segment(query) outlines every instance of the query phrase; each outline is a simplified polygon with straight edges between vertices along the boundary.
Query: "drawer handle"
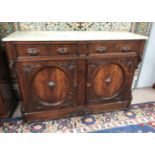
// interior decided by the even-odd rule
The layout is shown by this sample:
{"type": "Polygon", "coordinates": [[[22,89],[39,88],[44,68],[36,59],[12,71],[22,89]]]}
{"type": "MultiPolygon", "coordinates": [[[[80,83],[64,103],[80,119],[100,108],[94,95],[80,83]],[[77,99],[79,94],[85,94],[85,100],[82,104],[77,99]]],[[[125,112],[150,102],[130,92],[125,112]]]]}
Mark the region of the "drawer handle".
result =
{"type": "Polygon", "coordinates": [[[107,49],[106,47],[100,47],[95,50],[99,53],[105,53],[107,49]]]}
{"type": "Polygon", "coordinates": [[[48,86],[50,89],[54,89],[56,85],[57,84],[53,81],[49,81],[51,82],[48,82],[48,86]]]}
{"type": "Polygon", "coordinates": [[[112,81],[112,77],[110,76],[106,78],[105,81],[106,85],[109,86],[112,81]]]}
{"type": "Polygon", "coordinates": [[[124,46],[124,48],[123,46],[121,50],[124,52],[129,52],[131,50],[129,46],[124,46]]]}
{"type": "Polygon", "coordinates": [[[38,55],[39,54],[39,50],[35,48],[29,48],[28,50],[27,48],[27,53],[32,56],[38,55]]]}
{"type": "Polygon", "coordinates": [[[64,55],[68,53],[69,52],[67,48],[59,48],[57,51],[59,54],[64,55]]]}
{"type": "Polygon", "coordinates": [[[87,87],[91,87],[91,83],[87,83],[87,87]]]}

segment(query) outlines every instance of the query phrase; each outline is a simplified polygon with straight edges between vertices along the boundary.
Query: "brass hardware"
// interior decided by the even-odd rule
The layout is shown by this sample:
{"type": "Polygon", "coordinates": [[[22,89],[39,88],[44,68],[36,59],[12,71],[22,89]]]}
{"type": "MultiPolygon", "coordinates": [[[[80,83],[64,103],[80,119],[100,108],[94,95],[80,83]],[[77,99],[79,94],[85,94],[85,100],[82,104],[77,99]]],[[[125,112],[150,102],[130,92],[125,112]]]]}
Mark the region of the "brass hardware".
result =
{"type": "Polygon", "coordinates": [[[27,51],[28,54],[32,56],[38,55],[39,54],[39,50],[35,48],[28,48],[27,51]]]}
{"type": "Polygon", "coordinates": [[[131,50],[129,46],[125,46],[120,49],[124,52],[129,52],[131,50]]]}
{"type": "Polygon", "coordinates": [[[49,83],[48,81],[48,87],[52,89],[55,88],[56,85],[54,81],[50,81],[49,83]]]}
{"type": "Polygon", "coordinates": [[[100,47],[95,50],[99,53],[105,53],[107,49],[106,47],[100,47]]]}
{"type": "Polygon", "coordinates": [[[105,80],[106,85],[109,86],[109,85],[112,81],[112,77],[107,77],[105,80]]]}
{"type": "Polygon", "coordinates": [[[58,53],[64,55],[68,53],[69,52],[67,48],[59,48],[57,51],[58,53]]]}
{"type": "Polygon", "coordinates": [[[91,87],[91,83],[87,83],[87,87],[91,87]]]}

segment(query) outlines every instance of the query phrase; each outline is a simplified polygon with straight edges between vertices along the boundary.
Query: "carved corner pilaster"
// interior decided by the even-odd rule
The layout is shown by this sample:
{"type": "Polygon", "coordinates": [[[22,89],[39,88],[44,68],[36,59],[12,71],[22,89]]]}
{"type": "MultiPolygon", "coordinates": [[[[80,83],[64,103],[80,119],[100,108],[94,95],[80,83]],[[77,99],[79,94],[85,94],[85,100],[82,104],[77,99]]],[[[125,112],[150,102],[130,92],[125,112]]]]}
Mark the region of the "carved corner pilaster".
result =
{"type": "Polygon", "coordinates": [[[17,76],[15,68],[15,61],[10,61],[9,63],[9,67],[11,75],[12,78],[15,79],[16,79],[17,76]]]}

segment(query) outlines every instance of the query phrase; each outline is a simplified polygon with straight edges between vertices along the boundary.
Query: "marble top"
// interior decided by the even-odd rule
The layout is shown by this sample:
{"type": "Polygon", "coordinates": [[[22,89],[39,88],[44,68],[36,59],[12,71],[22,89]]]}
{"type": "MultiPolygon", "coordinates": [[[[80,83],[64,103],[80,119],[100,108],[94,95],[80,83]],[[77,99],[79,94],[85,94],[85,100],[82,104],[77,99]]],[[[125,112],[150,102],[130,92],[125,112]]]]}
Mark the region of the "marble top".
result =
{"type": "Polygon", "coordinates": [[[81,41],[100,40],[144,40],[148,39],[148,37],[140,35],[134,33],[126,32],[111,32],[105,31],[107,32],[101,31],[62,31],[64,32],[60,31],[17,31],[13,33],[2,39],[2,41],[81,41]]]}

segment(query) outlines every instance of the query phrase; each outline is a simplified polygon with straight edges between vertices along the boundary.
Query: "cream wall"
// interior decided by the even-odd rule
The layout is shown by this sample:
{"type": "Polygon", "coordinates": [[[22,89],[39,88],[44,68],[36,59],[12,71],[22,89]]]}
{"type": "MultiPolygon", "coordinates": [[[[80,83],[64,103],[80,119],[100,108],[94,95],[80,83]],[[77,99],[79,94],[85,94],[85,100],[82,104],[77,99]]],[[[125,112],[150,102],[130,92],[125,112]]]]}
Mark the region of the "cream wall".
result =
{"type": "Polygon", "coordinates": [[[150,31],[150,35],[148,41],[147,41],[143,57],[143,59],[140,71],[138,80],[137,81],[137,88],[146,87],[152,87],[153,83],[155,83],[155,23],[153,23],[150,31]]]}

